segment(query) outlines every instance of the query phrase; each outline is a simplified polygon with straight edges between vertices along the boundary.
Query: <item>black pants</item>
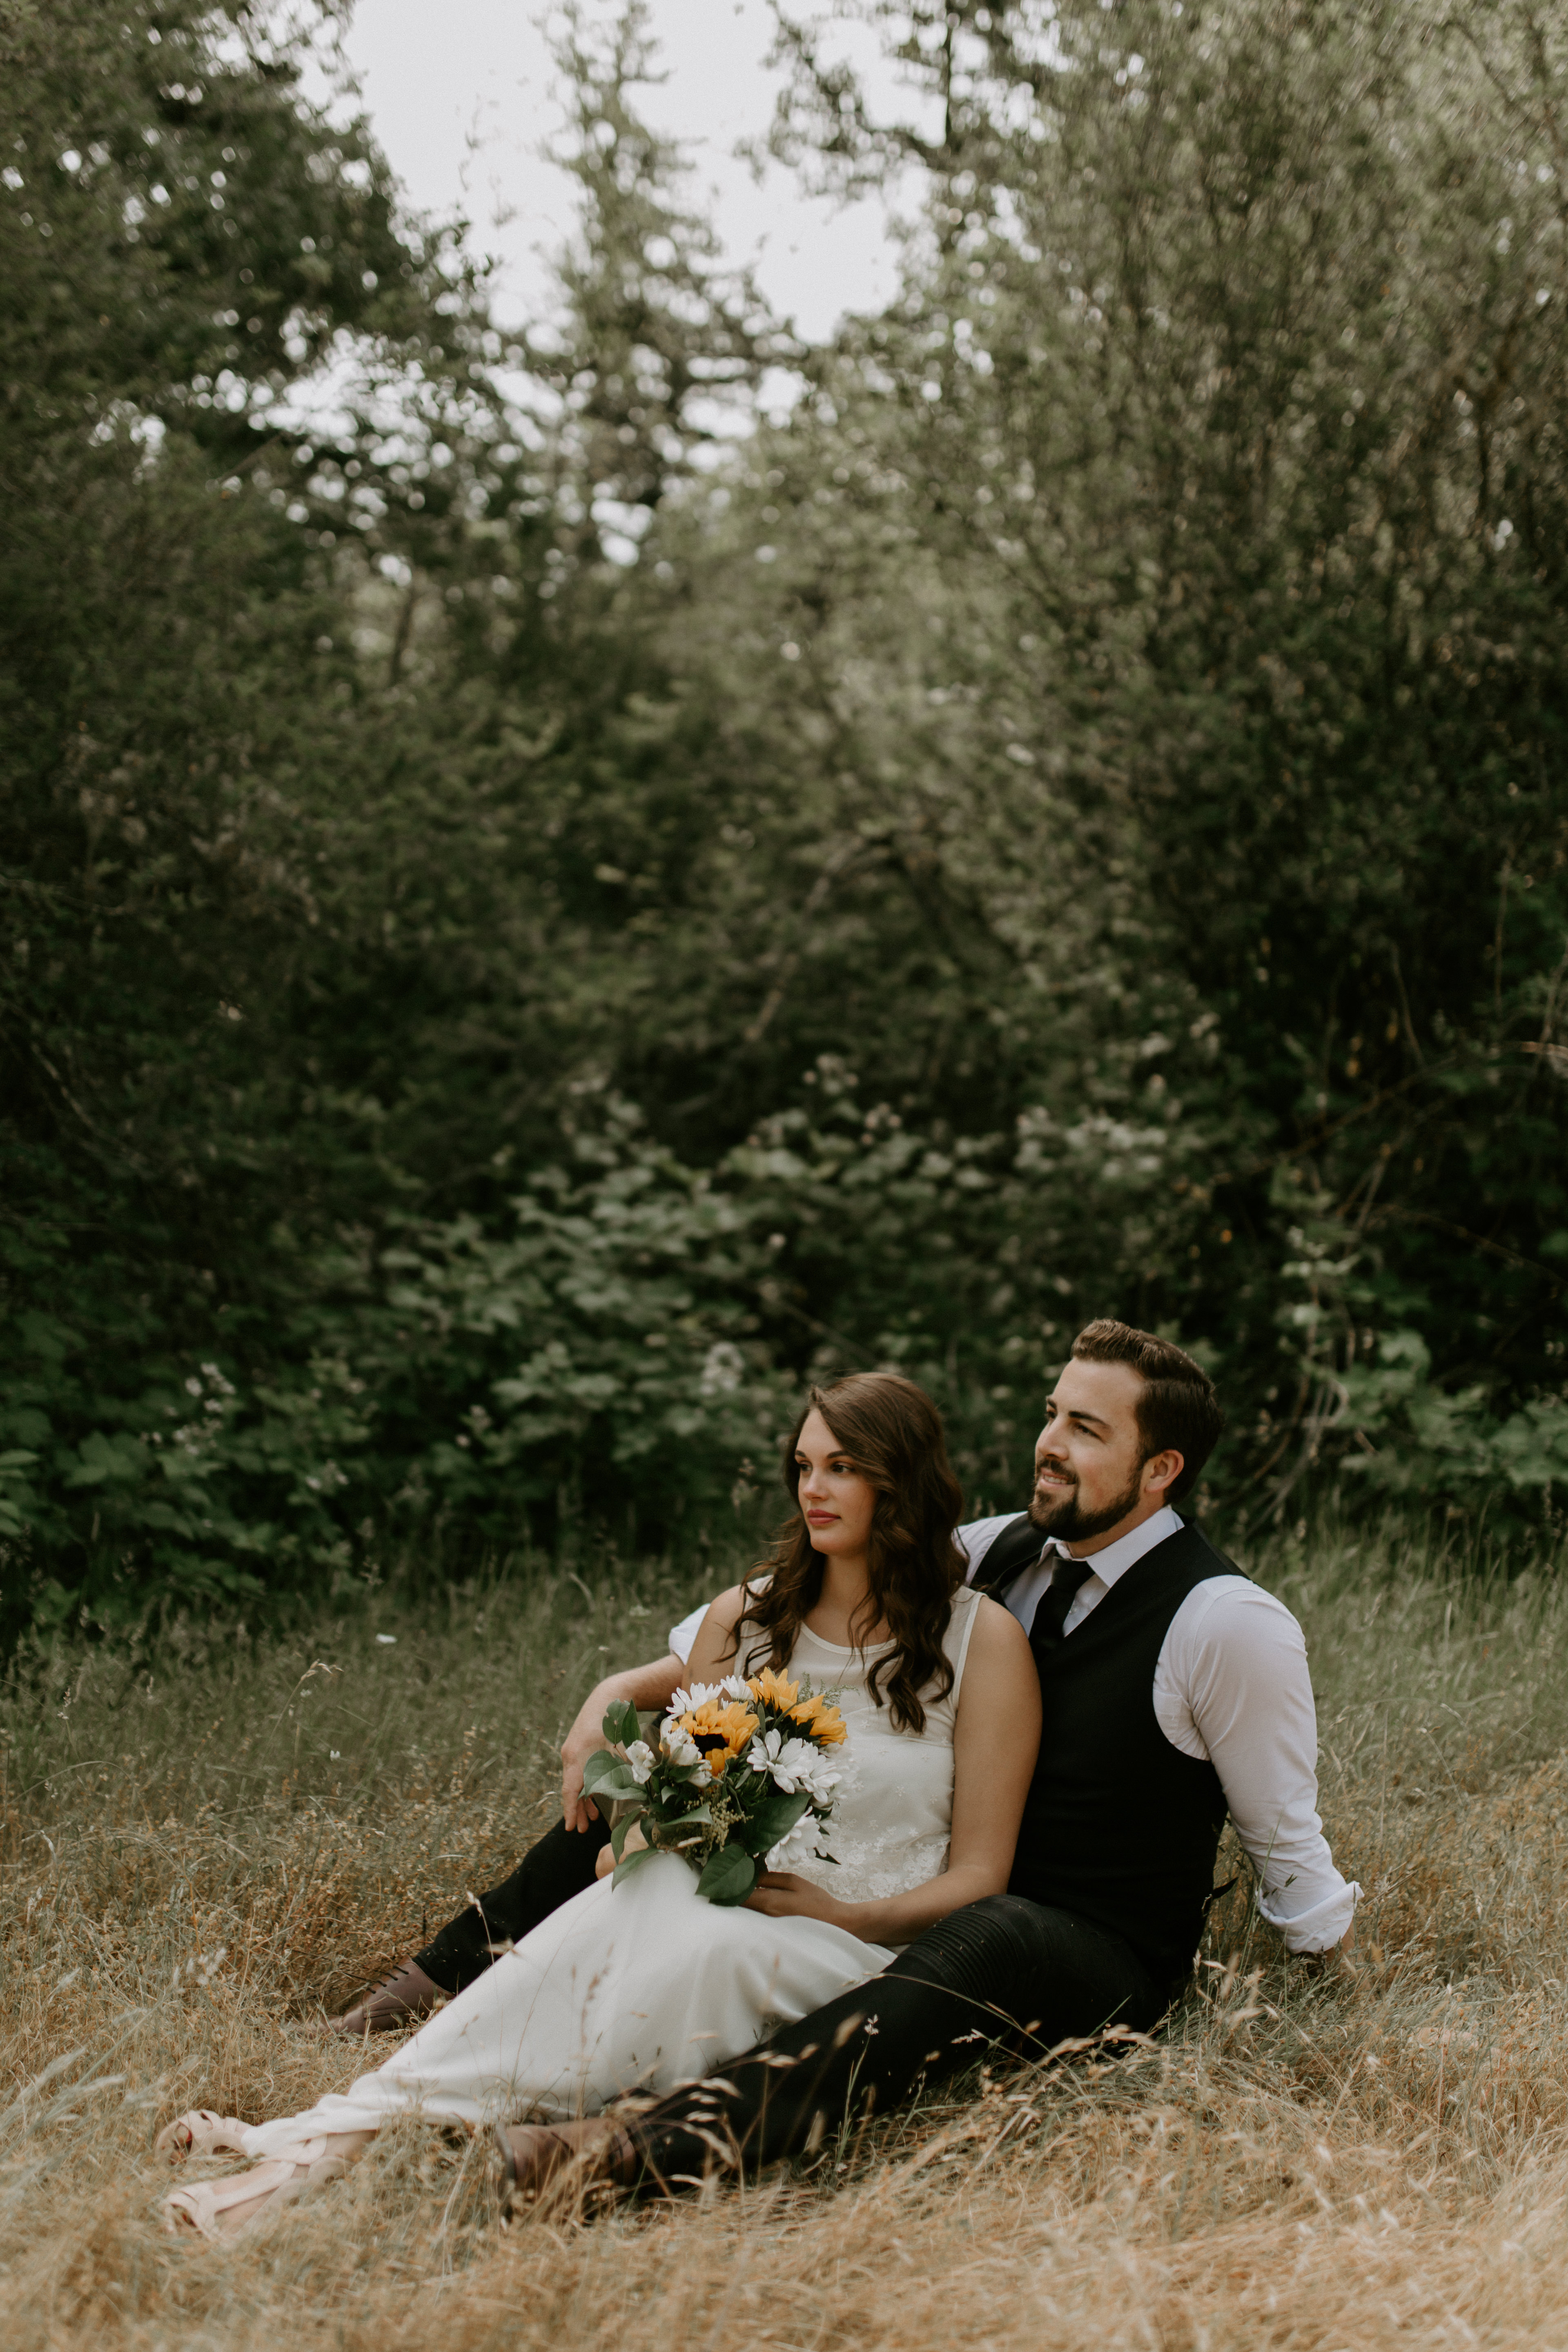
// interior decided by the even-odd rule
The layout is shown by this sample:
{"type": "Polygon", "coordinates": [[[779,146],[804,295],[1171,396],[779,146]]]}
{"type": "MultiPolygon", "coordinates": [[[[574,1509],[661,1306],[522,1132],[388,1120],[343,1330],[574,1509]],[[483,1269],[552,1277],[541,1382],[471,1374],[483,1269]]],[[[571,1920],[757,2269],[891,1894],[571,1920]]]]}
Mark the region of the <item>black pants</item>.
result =
{"type": "Polygon", "coordinates": [[[484,1973],[500,1949],[521,1940],[563,1903],[594,1883],[596,1859],[610,1833],[603,1821],[594,1821],[585,1832],[570,1831],[562,1819],[530,1851],[510,1876],[454,1916],[414,1961],[443,1990],[454,1995],[484,1973]]]}
{"type": "Polygon", "coordinates": [[[1040,2055],[1062,2040],[1093,2034],[1115,2023],[1147,2031],[1163,2012],[1171,1997],[1126,1943],[1065,1911],[1002,1895],[963,1907],[919,1937],[883,1972],[785,2030],[713,2079],[655,2102],[629,2127],[645,2163],[643,2188],[650,2193],[690,2184],[713,2169],[755,2168],[815,2147],[847,2115],[886,2110],[908,2097],[921,2075],[932,2082],[973,2063],[997,2042],[1040,2055]]]}

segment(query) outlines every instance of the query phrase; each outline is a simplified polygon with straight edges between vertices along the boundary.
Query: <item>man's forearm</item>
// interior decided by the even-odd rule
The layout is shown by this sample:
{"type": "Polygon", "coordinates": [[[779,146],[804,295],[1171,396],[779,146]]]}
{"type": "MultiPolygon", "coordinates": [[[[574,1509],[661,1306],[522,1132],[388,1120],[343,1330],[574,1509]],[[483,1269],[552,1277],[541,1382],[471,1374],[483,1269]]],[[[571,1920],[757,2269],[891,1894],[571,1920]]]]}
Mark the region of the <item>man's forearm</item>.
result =
{"type": "Polygon", "coordinates": [[[631,1702],[641,1713],[664,1707],[678,1686],[685,1670],[684,1663],[671,1652],[663,1658],[606,1676],[594,1687],[579,1710],[572,1729],[590,1730],[598,1738],[604,1714],[611,1704],[631,1702]]]}
{"type": "Polygon", "coordinates": [[[563,1812],[568,1827],[581,1831],[599,1818],[597,1809],[583,1791],[583,1773],[588,1758],[605,1744],[602,1728],[604,1716],[610,1704],[629,1702],[640,1711],[652,1711],[665,1707],[684,1674],[684,1663],[671,1651],[664,1658],[605,1677],[587,1696],[563,1743],[563,1812]]]}

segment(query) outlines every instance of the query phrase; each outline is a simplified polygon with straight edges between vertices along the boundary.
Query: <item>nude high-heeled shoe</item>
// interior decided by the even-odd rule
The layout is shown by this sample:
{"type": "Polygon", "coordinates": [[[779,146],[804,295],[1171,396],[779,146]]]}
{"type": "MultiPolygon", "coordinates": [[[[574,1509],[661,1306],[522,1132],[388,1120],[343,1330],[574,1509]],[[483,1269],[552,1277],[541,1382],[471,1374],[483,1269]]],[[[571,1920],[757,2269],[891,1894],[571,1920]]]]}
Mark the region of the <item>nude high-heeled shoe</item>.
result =
{"type": "Polygon", "coordinates": [[[162,2129],[154,2141],[154,2153],[174,2167],[193,2156],[244,2155],[247,2152],[243,2136],[247,2127],[237,2118],[220,2116],[211,2110],[193,2110],[182,2115],[162,2129]]]}
{"type": "Polygon", "coordinates": [[[172,2192],[164,2200],[163,2227],[167,2234],[177,2236],[195,2234],[214,2242],[238,2234],[255,2225],[276,2206],[297,2196],[305,2176],[301,2167],[289,2158],[270,2159],[226,2180],[195,2184],[172,2192]]]}
{"type": "Polygon", "coordinates": [[[248,2231],[315,2185],[342,2176],[367,2146],[374,2133],[325,2135],[303,2141],[277,2157],[224,2180],[196,2184],[173,2191],[163,2201],[163,2229],[170,2235],[195,2234],[211,2241],[224,2240],[248,2231]]]}

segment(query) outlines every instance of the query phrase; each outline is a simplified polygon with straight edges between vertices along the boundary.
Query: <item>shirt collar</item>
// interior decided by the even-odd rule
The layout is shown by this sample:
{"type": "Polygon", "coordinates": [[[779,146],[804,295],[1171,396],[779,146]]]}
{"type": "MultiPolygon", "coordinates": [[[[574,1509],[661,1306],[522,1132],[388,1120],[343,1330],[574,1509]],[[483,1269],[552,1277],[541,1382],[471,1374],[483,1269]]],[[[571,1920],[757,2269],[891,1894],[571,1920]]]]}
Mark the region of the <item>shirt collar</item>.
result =
{"type": "MultiPolygon", "coordinates": [[[[1079,1562],[1109,1589],[1146,1554],[1181,1528],[1184,1523],[1173,1508],[1167,1505],[1122,1538],[1079,1562]]],[[[1045,1558],[1054,1570],[1054,1555],[1067,1559],[1074,1557],[1058,1538],[1048,1538],[1045,1549],[1045,1558]]]]}

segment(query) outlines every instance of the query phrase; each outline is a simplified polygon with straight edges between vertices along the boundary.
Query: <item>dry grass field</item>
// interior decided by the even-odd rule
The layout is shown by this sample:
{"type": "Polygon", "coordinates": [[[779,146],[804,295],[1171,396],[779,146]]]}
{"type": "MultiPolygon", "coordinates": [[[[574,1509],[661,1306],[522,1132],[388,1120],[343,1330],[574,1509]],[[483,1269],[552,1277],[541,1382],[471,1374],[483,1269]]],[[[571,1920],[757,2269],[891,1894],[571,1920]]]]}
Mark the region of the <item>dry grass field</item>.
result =
{"type": "Polygon", "coordinates": [[[580,1692],[605,1663],[655,1651],[690,1577],[525,1578],[420,1602],[375,1595],[289,1638],[185,1630],[142,1656],[72,1647],[19,1662],[4,1694],[0,1797],[0,2296],[5,2346],[329,2347],[623,2346],[1159,2347],[1159,2351],[1568,2346],[1568,1592],[1541,1568],[1506,1583],[1382,1542],[1331,1538],[1253,1563],[1306,1622],[1320,1696],[1324,1812],[1339,1858],[1367,1889],[1353,1976],[1289,1965],[1236,1894],[1215,1920],[1200,1989],[1156,2042],[1120,2061],[994,2075],[824,2153],[812,2171],[656,2210],[552,2213],[498,2228],[478,2155],[411,2124],[258,2235],[221,2249],[162,2237],[152,2138],[163,2119],[196,2102],[260,2118],[353,2077],[356,2054],[324,2042],[317,2020],[502,1869],[552,1814],[552,1748],[580,1692]]]}

